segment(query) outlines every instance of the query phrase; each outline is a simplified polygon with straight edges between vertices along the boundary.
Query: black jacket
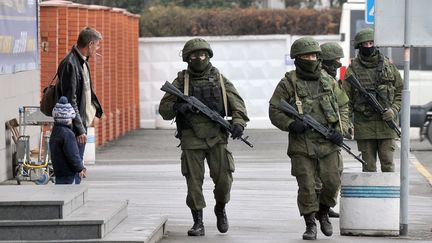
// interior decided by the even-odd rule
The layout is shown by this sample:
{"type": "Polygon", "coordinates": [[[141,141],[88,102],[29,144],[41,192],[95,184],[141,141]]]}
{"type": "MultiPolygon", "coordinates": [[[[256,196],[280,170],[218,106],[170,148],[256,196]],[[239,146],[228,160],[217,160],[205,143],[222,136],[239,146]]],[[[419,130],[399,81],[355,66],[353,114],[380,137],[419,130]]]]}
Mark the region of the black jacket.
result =
{"type": "MultiPolygon", "coordinates": [[[[84,82],[83,71],[83,64],[87,65],[88,70],[90,75],[90,69],[87,62],[83,59],[77,50],[73,47],[67,55],[61,62],[59,65],[57,72],[59,80],[59,84],[56,90],[57,97],[66,96],[68,100],[76,112],[76,116],[73,120],[73,130],[76,136],[86,133],[86,127],[91,124],[83,124],[81,116],[85,111],[80,109],[80,105],[82,100],[82,91],[84,82]]],[[[96,117],[100,118],[102,116],[103,112],[102,108],[94,92],[92,82],[90,77],[91,95],[93,105],[96,107],[96,117]]]]}
{"type": "Polygon", "coordinates": [[[70,126],[59,124],[55,124],[52,130],[49,143],[52,161],[54,172],[56,176],[70,176],[82,171],[84,168],[79,152],[77,140],[70,126]]]}

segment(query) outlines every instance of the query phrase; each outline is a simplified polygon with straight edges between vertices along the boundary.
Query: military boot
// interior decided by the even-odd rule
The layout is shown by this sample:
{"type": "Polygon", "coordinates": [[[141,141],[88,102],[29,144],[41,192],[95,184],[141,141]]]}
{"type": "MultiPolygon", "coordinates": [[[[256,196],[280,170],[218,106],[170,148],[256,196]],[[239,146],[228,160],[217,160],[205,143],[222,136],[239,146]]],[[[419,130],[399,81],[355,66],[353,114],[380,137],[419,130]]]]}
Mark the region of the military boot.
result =
{"type": "Polygon", "coordinates": [[[339,218],[340,217],[339,213],[335,212],[334,210],[330,208],[329,211],[328,215],[329,215],[330,218],[339,218]]]}
{"type": "Polygon", "coordinates": [[[229,227],[229,225],[225,210],[225,203],[216,203],[214,210],[217,220],[217,228],[221,233],[225,233],[228,231],[229,227]]]}
{"type": "Polygon", "coordinates": [[[304,215],[304,219],[306,224],[306,230],[303,234],[303,240],[316,240],[317,234],[317,227],[315,221],[315,213],[311,213],[311,214],[304,215]]]}
{"type": "Polygon", "coordinates": [[[205,230],[203,222],[203,211],[202,209],[200,210],[191,210],[194,222],[194,224],[190,230],[188,230],[188,236],[204,236],[205,234],[205,230]]]}
{"type": "Polygon", "coordinates": [[[320,208],[317,214],[316,213],[316,217],[320,223],[320,228],[323,234],[327,236],[331,236],[333,233],[333,229],[331,223],[329,219],[329,215],[328,215],[330,207],[322,204],[320,204],[320,208]]]}

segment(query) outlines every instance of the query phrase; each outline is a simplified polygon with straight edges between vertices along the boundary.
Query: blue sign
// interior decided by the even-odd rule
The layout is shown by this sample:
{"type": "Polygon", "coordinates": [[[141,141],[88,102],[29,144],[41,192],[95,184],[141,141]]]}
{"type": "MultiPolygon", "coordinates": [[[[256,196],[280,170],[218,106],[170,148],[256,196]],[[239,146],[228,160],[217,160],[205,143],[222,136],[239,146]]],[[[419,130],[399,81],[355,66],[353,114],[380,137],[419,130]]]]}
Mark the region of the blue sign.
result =
{"type": "Polygon", "coordinates": [[[16,1],[2,1],[0,3],[0,74],[7,74],[29,70],[34,70],[39,68],[38,45],[38,39],[37,10],[38,8],[36,0],[16,1]]]}
{"type": "Polygon", "coordinates": [[[294,60],[290,58],[290,54],[285,54],[285,65],[287,66],[294,65],[294,60]]]}
{"type": "Polygon", "coordinates": [[[374,11],[375,13],[374,6],[374,1],[376,0],[366,0],[366,3],[365,8],[366,6],[365,13],[365,22],[368,24],[374,24],[374,11]]]}

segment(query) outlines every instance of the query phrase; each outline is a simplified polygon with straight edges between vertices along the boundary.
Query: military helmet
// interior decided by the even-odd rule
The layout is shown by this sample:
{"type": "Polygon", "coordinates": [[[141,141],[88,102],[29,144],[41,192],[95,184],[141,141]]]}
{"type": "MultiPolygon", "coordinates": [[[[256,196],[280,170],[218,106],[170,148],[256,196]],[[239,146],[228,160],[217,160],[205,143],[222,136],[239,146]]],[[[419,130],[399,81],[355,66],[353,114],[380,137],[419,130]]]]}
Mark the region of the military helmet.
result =
{"type": "Polygon", "coordinates": [[[314,53],[321,53],[321,49],[318,42],[312,38],[310,37],[304,37],[300,38],[295,41],[294,42],[291,47],[290,54],[291,59],[294,59],[296,56],[305,54],[314,53]]]}
{"type": "Polygon", "coordinates": [[[321,54],[321,58],[324,60],[333,60],[344,57],[344,55],[342,47],[338,44],[334,42],[329,42],[322,44],[320,47],[322,52],[321,54]]]}
{"type": "Polygon", "coordinates": [[[354,48],[357,49],[358,49],[361,44],[362,43],[368,41],[373,41],[374,39],[374,30],[370,28],[366,28],[361,30],[355,35],[354,42],[354,48]]]}
{"type": "Polygon", "coordinates": [[[186,42],[183,48],[182,53],[182,58],[184,62],[187,62],[187,59],[190,54],[195,51],[200,50],[205,50],[209,52],[209,55],[210,59],[213,55],[213,52],[208,42],[201,38],[195,38],[186,42]]]}

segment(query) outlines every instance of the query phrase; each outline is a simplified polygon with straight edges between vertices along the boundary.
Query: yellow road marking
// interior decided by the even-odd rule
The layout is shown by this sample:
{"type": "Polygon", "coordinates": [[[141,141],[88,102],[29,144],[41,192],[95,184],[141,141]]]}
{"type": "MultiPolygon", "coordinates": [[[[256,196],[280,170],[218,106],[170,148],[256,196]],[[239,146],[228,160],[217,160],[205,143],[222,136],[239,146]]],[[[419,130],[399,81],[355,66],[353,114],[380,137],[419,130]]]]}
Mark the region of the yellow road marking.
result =
{"type": "Polygon", "coordinates": [[[428,181],[431,186],[432,184],[432,175],[420,162],[416,159],[411,159],[411,161],[415,166],[418,172],[424,176],[428,181]]]}

